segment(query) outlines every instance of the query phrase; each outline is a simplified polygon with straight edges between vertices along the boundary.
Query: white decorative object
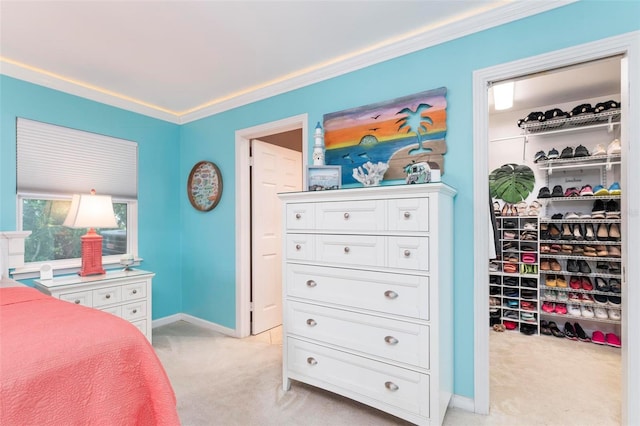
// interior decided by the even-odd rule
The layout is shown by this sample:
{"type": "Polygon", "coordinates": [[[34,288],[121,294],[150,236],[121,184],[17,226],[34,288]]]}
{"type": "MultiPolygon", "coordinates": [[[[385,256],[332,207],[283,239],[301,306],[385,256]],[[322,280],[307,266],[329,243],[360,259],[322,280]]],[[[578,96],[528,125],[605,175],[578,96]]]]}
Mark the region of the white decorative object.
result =
{"type": "Polygon", "coordinates": [[[317,192],[281,193],[279,197],[283,202],[283,390],[289,390],[291,379],[313,385],[374,407],[419,425],[441,426],[453,389],[453,198],[456,191],[441,183],[429,185],[404,185],[317,192]]]}
{"type": "Polygon", "coordinates": [[[322,129],[318,121],[315,131],[314,137],[313,158],[313,165],[325,165],[325,156],[324,143],[322,129]]]}
{"type": "Polygon", "coordinates": [[[25,240],[31,233],[31,231],[0,231],[0,278],[9,278],[9,269],[22,267],[24,264],[25,244],[25,240]]]}
{"type": "Polygon", "coordinates": [[[382,180],[385,173],[388,170],[389,166],[387,163],[379,162],[376,164],[370,163],[372,162],[368,162],[360,166],[353,169],[353,178],[365,186],[378,186],[382,180]]]}

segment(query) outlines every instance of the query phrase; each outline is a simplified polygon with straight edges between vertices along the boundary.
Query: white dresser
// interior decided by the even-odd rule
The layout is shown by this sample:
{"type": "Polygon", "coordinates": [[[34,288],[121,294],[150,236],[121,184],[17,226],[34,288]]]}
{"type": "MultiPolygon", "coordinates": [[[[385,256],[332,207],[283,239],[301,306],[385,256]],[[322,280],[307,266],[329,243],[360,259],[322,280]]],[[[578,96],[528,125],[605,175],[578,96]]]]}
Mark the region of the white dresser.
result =
{"type": "Polygon", "coordinates": [[[102,310],[127,320],[137,327],[147,338],[151,343],[152,339],[152,323],[151,286],[154,273],[140,270],[119,271],[109,271],[105,274],[81,277],[77,275],[56,277],[50,280],[34,280],[35,287],[44,293],[69,302],[102,310]]]}
{"type": "Polygon", "coordinates": [[[455,191],[443,183],[390,186],[279,194],[283,202],[283,294],[283,389],[289,389],[291,378],[349,397],[419,425],[440,425],[451,397],[453,386],[453,199],[455,191]]]}

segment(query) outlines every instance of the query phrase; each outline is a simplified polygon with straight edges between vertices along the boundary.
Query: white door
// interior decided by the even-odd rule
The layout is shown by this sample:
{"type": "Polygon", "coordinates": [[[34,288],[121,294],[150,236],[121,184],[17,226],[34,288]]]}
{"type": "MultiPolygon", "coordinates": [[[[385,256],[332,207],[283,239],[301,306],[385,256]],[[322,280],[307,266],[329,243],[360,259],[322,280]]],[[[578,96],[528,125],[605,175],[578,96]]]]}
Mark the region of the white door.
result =
{"type": "Polygon", "coordinates": [[[251,334],[257,334],[280,325],[282,321],[282,262],[281,249],[282,223],[281,202],[277,196],[279,192],[302,191],[302,153],[256,140],[251,140],[251,149],[253,160],[251,175],[252,259],[252,317],[251,334]]]}

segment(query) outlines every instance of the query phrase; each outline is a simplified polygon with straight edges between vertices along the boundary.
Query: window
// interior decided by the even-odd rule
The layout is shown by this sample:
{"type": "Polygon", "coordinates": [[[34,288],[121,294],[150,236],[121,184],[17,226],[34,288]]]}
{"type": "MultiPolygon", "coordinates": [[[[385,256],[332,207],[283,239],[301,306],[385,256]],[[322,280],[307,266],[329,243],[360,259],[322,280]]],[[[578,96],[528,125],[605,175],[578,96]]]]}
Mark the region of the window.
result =
{"type": "Polygon", "coordinates": [[[137,254],[137,143],[29,120],[17,118],[17,200],[19,229],[33,231],[25,241],[25,267],[18,272],[37,271],[42,263],[51,263],[55,269],[71,268],[80,265],[81,236],[88,230],[68,228],[62,225],[67,215],[73,193],[86,193],[95,188],[98,194],[111,195],[118,228],[97,230],[103,237],[103,264],[118,263],[122,253],[137,254]]]}

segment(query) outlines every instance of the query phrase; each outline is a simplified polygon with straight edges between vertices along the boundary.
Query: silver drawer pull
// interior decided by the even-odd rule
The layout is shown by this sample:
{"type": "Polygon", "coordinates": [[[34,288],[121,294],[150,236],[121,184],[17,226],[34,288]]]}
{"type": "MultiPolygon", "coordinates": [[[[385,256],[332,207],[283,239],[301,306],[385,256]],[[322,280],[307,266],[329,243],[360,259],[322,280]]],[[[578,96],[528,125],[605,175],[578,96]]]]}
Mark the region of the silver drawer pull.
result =
{"type": "Polygon", "coordinates": [[[349,247],[345,247],[344,250],[345,253],[349,253],[350,252],[350,248],[349,247]]]}
{"type": "Polygon", "coordinates": [[[349,219],[350,215],[348,212],[345,212],[344,214],[344,218],[347,219],[349,219]]]}
{"type": "Polygon", "coordinates": [[[311,327],[313,327],[317,325],[317,322],[313,319],[309,318],[311,319],[307,319],[306,324],[310,326],[311,327]]]}
{"type": "Polygon", "coordinates": [[[395,292],[390,290],[384,292],[385,297],[386,297],[389,299],[396,299],[398,296],[399,295],[395,292]]]}
{"type": "Polygon", "coordinates": [[[76,304],[80,304],[81,302],[81,301],[77,299],[73,302],[76,304]]]}
{"type": "Polygon", "coordinates": [[[301,249],[301,245],[300,244],[296,244],[295,248],[297,249],[295,250],[300,250],[301,249]]]}
{"type": "Polygon", "coordinates": [[[385,383],[385,387],[389,390],[394,392],[398,390],[399,388],[395,383],[388,381],[386,382],[385,383]]]}
{"type": "Polygon", "coordinates": [[[136,314],[137,313],[137,309],[134,309],[132,312],[132,314],[136,314]]]}
{"type": "Polygon", "coordinates": [[[408,219],[409,218],[411,217],[411,213],[407,211],[405,212],[404,213],[404,217],[408,219]]]}
{"type": "Polygon", "coordinates": [[[308,357],[307,359],[307,363],[310,365],[314,366],[318,364],[317,360],[312,357],[308,357]]]}
{"type": "Polygon", "coordinates": [[[110,299],[111,295],[110,294],[106,294],[105,297],[106,299],[110,299]]]}
{"type": "Polygon", "coordinates": [[[132,294],[137,294],[137,290],[135,288],[132,292],[132,294]]]}
{"type": "Polygon", "coordinates": [[[301,215],[300,213],[296,213],[295,218],[297,219],[301,219],[301,215]]]}
{"type": "Polygon", "coordinates": [[[398,339],[392,336],[386,336],[384,339],[387,344],[391,345],[395,345],[399,343],[398,339]]]}
{"type": "Polygon", "coordinates": [[[410,250],[404,250],[404,256],[406,257],[410,257],[411,253],[410,250]]]}
{"type": "Polygon", "coordinates": [[[311,280],[307,280],[306,284],[308,288],[309,287],[312,288],[316,286],[318,284],[315,281],[311,280]]]}

